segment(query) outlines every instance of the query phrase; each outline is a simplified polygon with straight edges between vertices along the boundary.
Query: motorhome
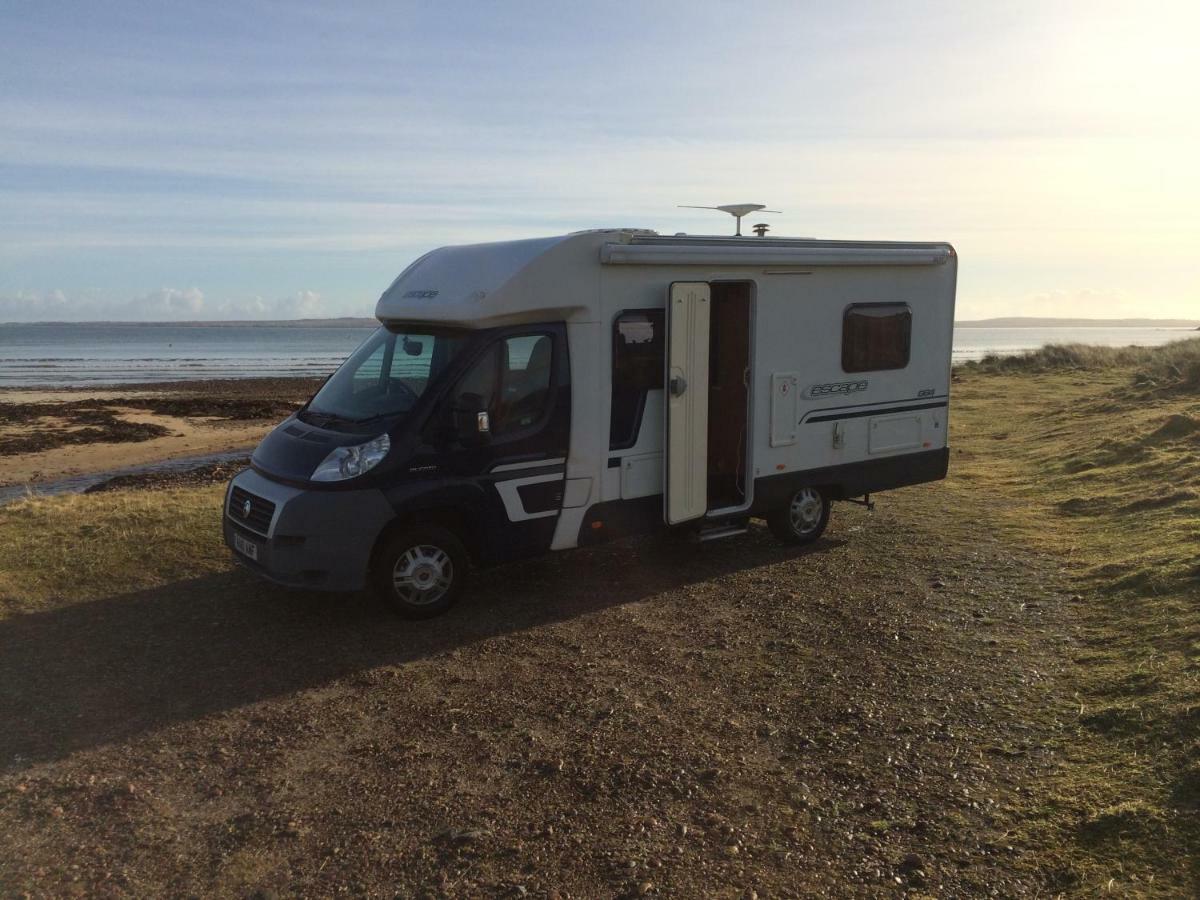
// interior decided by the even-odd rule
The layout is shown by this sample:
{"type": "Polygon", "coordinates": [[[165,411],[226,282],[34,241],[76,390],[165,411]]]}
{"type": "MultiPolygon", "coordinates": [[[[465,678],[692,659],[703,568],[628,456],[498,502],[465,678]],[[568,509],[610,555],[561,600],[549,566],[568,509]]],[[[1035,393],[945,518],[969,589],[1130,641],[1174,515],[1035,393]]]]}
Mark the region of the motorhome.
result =
{"type": "Polygon", "coordinates": [[[824,532],[833,503],[945,477],[948,462],[947,425],[957,258],[948,243],[841,241],[771,237],[665,235],[635,228],[435,249],[406,267],[377,301],[378,328],[301,408],[265,438],[225,493],[224,538],[242,564],[274,582],[313,589],[352,590],[371,587],[401,614],[419,618],[445,611],[461,594],[469,570],[660,528],[686,531],[701,541],[736,536],[758,517],[786,544],[812,543],[824,532]]]}

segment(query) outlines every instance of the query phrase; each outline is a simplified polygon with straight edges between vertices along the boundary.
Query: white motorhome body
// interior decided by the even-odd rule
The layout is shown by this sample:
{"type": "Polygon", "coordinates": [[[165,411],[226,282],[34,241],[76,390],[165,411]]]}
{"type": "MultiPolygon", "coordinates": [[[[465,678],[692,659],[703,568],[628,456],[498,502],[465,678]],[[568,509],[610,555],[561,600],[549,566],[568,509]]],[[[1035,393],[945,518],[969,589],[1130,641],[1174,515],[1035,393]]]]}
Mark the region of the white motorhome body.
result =
{"type": "MultiPolygon", "coordinates": [[[[371,504],[369,551],[360,572],[327,579],[334,586],[361,584],[395,520],[415,528],[424,510],[447,531],[527,527],[532,537],[507,550],[481,535],[455,535],[478,561],[497,561],[548,549],[564,549],[657,525],[695,528],[704,536],[732,533],[751,515],[765,515],[783,538],[811,540],[823,530],[830,502],[944,477],[948,460],[947,421],[957,259],[946,243],[861,242],[755,237],[664,236],[644,230],[604,230],[550,238],[442,248],[425,255],[406,268],[379,299],[375,315],[390,332],[476,335],[466,355],[481,360],[496,343],[500,375],[470,384],[503,384],[474,391],[445,386],[440,401],[433,397],[434,372],[402,389],[422,396],[390,430],[390,446],[376,472],[358,477],[386,500],[371,504]],[[474,495],[490,497],[499,522],[476,510],[440,511],[430,497],[441,491],[450,507],[463,502],[457,480],[477,477],[487,482],[474,495]],[[417,416],[458,415],[457,430],[436,447],[417,416]],[[491,427],[506,416],[506,394],[529,407],[519,426],[491,427]],[[462,425],[462,398],[478,406],[462,425]],[[534,367],[546,381],[541,392],[532,392],[534,367]],[[413,481],[427,483],[433,493],[412,490],[413,481]],[[407,483],[398,492],[387,478],[407,483]]],[[[268,438],[239,493],[287,503],[273,483],[302,490],[268,438]]],[[[292,429],[339,430],[302,411],[292,429]]],[[[403,349],[441,340],[402,337],[403,349]]],[[[444,377],[470,383],[471,376],[455,368],[444,377]]],[[[237,530],[237,510],[227,515],[227,534],[237,530]]]]}

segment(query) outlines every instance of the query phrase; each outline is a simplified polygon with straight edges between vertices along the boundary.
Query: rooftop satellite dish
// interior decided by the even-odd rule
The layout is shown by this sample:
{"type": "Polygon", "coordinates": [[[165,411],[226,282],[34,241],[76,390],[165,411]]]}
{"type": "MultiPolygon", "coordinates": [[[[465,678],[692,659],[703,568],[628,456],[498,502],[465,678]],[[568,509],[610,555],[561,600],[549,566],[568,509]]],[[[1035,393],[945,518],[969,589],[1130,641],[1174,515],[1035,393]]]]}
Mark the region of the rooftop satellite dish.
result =
{"type": "Polygon", "coordinates": [[[688,208],[718,210],[734,216],[737,222],[735,236],[741,236],[741,219],[746,215],[753,212],[779,213],[782,211],[766,209],[763,204],[730,204],[718,206],[704,206],[680,205],[679,208],[688,208]]]}

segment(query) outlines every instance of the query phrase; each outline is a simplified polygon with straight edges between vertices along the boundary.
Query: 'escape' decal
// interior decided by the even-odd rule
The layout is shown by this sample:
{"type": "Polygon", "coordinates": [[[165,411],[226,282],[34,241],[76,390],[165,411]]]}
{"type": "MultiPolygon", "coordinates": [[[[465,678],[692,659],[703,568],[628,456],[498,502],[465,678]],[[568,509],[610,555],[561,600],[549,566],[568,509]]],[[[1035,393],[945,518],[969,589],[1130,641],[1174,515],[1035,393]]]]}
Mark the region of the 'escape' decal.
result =
{"type": "Polygon", "coordinates": [[[806,391],[806,395],[811,398],[848,395],[866,390],[868,386],[868,380],[813,385],[806,391]]]}

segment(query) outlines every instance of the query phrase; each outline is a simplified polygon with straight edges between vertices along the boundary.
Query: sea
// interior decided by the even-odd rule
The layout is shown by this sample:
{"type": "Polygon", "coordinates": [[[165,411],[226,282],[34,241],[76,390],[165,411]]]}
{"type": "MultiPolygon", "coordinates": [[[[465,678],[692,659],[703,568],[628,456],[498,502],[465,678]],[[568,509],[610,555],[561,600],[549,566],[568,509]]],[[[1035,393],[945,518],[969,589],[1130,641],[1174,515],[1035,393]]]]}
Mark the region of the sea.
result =
{"type": "MultiPolygon", "coordinates": [[[[312,324],[221,323],[217,324],[109,323],[0,324],[0,387],[74,387],[189,380],[292,376],[325,377],[375,328],[368,319],[312,324]]],[[[970,327],[956,327],[952,352],[955,362],[979,359],[988,353],[1011,354],[1053,343],[1083,343],[1110,346],[1153,346],[1197,335],[1194,329],[1158,327],[970,327]]]]}

